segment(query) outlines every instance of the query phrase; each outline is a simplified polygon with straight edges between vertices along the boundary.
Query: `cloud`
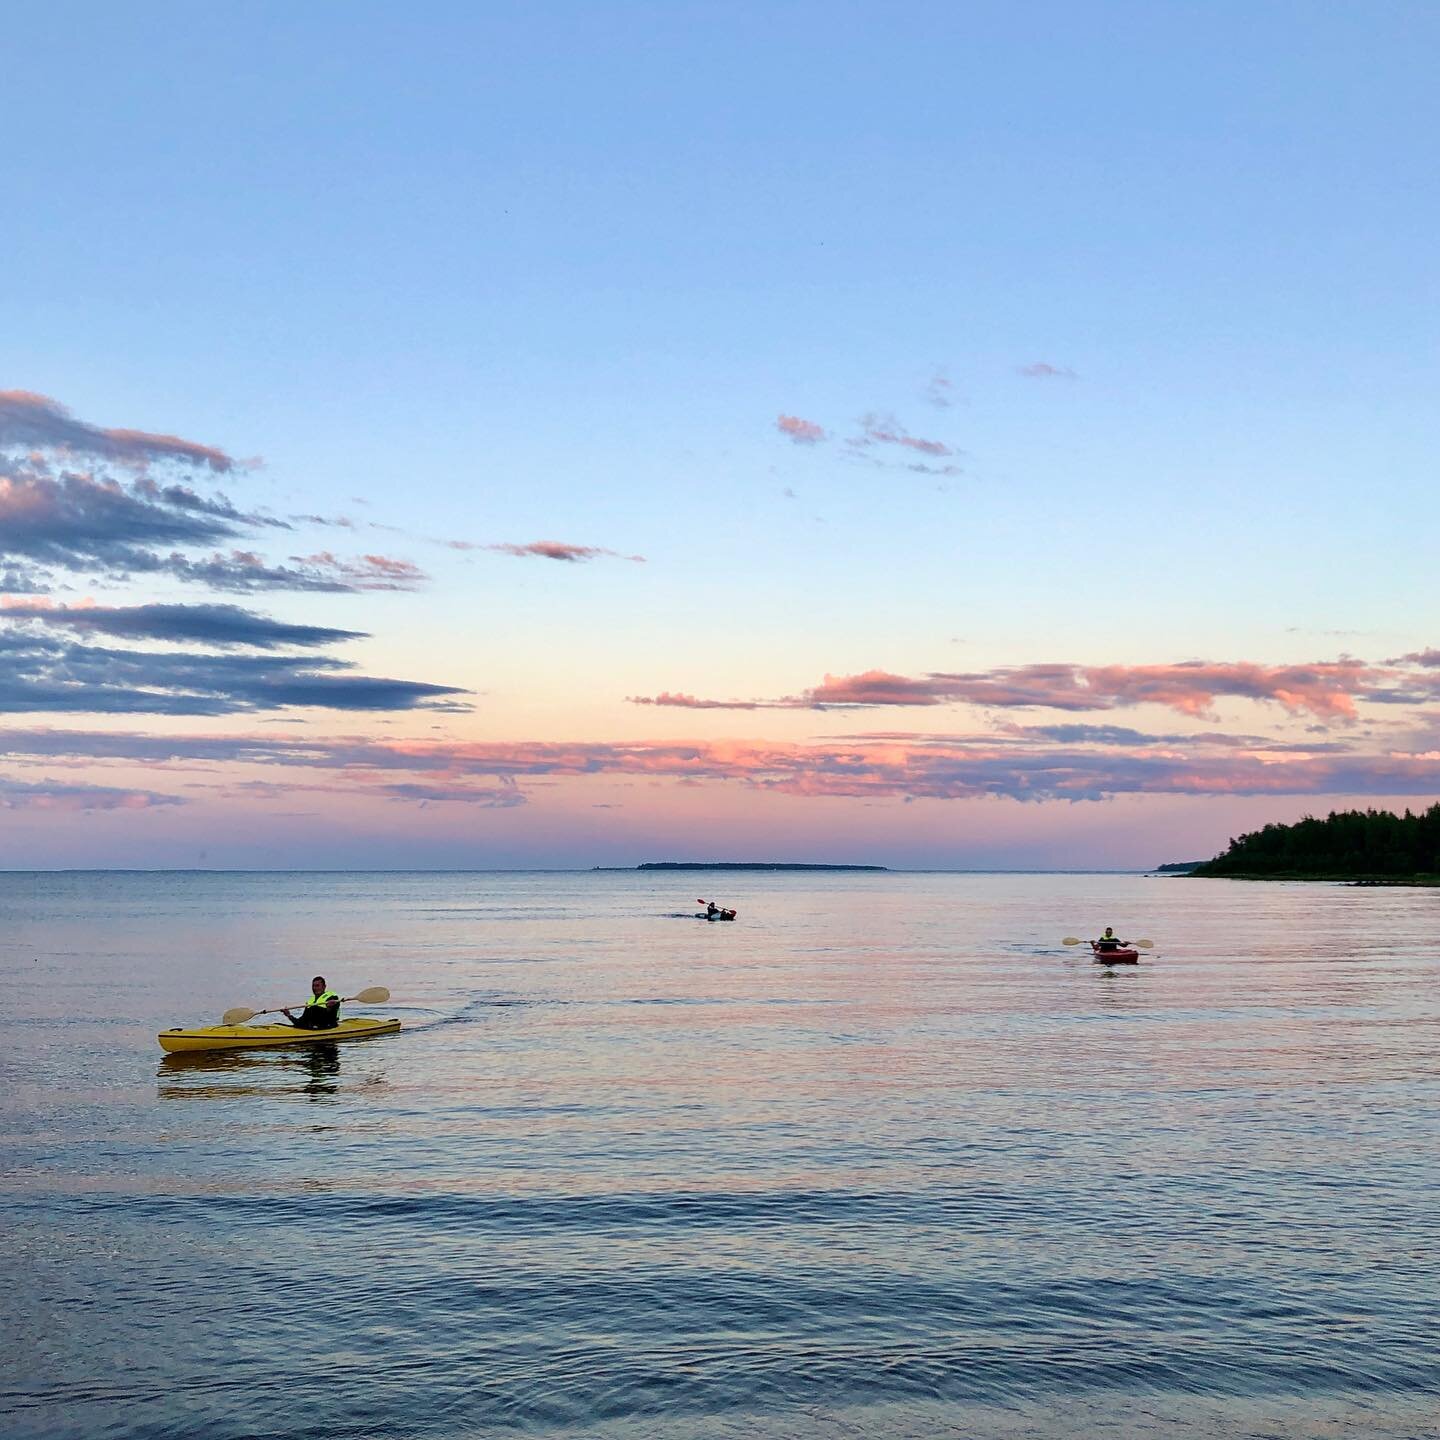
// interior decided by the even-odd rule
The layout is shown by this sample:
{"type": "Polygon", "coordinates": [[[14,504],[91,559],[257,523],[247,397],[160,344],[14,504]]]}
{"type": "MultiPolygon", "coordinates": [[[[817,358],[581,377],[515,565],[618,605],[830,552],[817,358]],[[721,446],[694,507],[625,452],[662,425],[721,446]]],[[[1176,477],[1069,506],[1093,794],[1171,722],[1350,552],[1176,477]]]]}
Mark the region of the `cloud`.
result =
{"type": "Polygon", "coordinates": [[[1421,651],[1410,653],[1389,662],[1391,664],[1403,664],[1416,666],[1424,668],[1440,668],[1440,649],[1428,648],[1421,651]]]}
{"type": "MultiPolygon", "coordinates": [[[[946,442],[911,435],[892,417],[869,414],[861,420],[862,432],[846,439],[845,457],[880,469],[900,468],[868,452],[879,446],[893,446],[934,458],[951,457],[957,453],[946,442]]],[[[795,416],[781,413],[776,419],[776,429],[796,444],[813,445],[830,439],[828,432],[817,423],[795,416]]],[[[931,383],[927,398],[942,408],[949,405],[949,381],[938,375],[931,383]]],[[[939,475],[954,475],[962,473],[961,468],[954,464],[935,466],[920,462],[902,467],[920,473],[939,475]]]]}
{"type": "MultiPolygon", "coordinates": [[[[967,673],[937,672],[910,683],[901,694],[911,698],[875,699],[873,704],[960,702],[995,708],[1050,708],[1074,711],[1101,710],[1152,703],[1195,717],[1208,717],[1217,698],[1234,697],[1273,702],[1295,713],[1309,712],[1323,719],[1353,719],[1356,696],[1367,692],[1381,676],[1374,668],[1357,661],[1344,660],[1303,665],[1269,667],[1248,662],[1216,663],[1198,661],[1159,665],[1089,667],[1063,664],[1041,664],[967,673]]],[[[823,686],[809,694],[823,700],[823,686]]]]}
{"type": "Polygon", "coordinates": [[[1194,716],[1208,714],[1216,698],[1227,696],[1274,702],[1293,712],[1307,711],[1321,719],[1354,718],[1356,695],[1369,692],[1381,677],[1376,669],[1356,660],[1272,667],[1246,662],[1227,663],[1187,662],[1171,665],[1090,667],[1080,672],[1087,687],[1119,704],[1157,703],[1194,716]]]}
{"type": "Polygon", "coordinates": [[[7,595],[37,597],[0,608],[0,713],[216,715],[309,707],[354,711],[461,708],[457,687],[355,673],[348,661],[273,653],[282,649],[314,649],[363,636],[361,631],[290,623],[230,604],[63,605],[43,598],[61,573],[121,582],[156,576],[238,593],[284,590],[341,593],[412,590],[426,578],[412,562],[376,552],[349,558],[326,551],[274,560],[249,545],[254,535],[290,531],[290,523],[241,506],[206,488],[217,475],[237,472],[237,463],[221,450],[169,435],[98,427],[79,420],[51,399],[18,391],[0,393],[0,585],[7,595]],[[104,647],[81,642],[95,635],[130,642],[263,652],[246,655],[104,647]]]}
{"type": "Polygon", "coordinates": [[[1056,366],[1046,362],[1039,361],[1017,367],[1017,373],[1028,378],[1053,379],[1078,379],[1077,373],[1068,367],[1056,366]]]}
{"type": "Polygon", "coordinates": [[[929,403],[937,408],[946,409],[951,408],[957,403],[958,397],[954,384],[943,372],[937,370],[922,391],[923,398],[929,403]]]}
{"type": "Polygon", "coordinates": [[[639,705],[697,710],[754,710],[764,708],[775,708],[774,703],[758,702],[705,700],[685,693],[661,692],[653,697],[632,696],[627,698],[628,702],[639,705]]]}
{"type": "Polygon", "coordinates": [[[803,703],[814,707],[835,706],[927,706],[941,703],[943,698],[928,681],[910,679],[878,670],[872,670],[849,676],[825,675],[821,684],[806,692],[803,703]]]}
{"type": "Polygon", "coordinates": [[[350,663],[321,657],[129,651],[82,645],[55,636],[0,632],[0,713],[50,713],[212,715],[303,707],[349,710],[392,711],[451,704],[447,698],[465,693],[453,687],[352,674],[350,663]]]}
{"type": "Polygon", "coordinates": [[[498,809],[513,808],[527,804],[526,796],[513,783],[491,788],[457,785],[425,784],[407,782],[380,786],[380,792],[388,798],[407,801],[464,803],[484,808],[498,809]]]}
{"type": "Polygon", "coordinates": [[[797,417],[781,413],[775,423],[778,431],[796,444],[811,445],[822,442],[827,439],[827,433],[819,424],[797,417]]]}
{"type": "Polygon", "coordinates": [[[339,528],[354,530],[364,525],[368,528],[400,533],[399,527],[379,524],[375,522],[359,522],[344,515],[331,517],[312,513],[301,513],[288,516],[291,521],[298,524],[308,524],[328,528],[339,528]]]}
{"type": "Polygon", "coordinates": [[[61,782],[46,779],[39,782],[26,782],[0,777],[0,810],[28,809],[54,811],[132,810],[174,806],[185,803],[180,797],[150,791],[61,782]]]}
{"type": "Polygon", "coordinates": [[[1093,800],[1123,794],[1424,796],[1440,788],[1440,752],[1333,749],[1314,751],[1264,744],[1233,750],[1182,740],[1151,745],[1038,743],[1034,737],[880,737],[800,743],[751,740],[596,742],[389,742],[248,736],[223,738],[41,730],[0,732],[0,754],[13,758],[71,756],[176,765],[230,761],[327,771],[353,794],[381,793],[385,787],[418,786],[391,798],[435,799],[429,788],[437,785],[445,798],[456,798],[476,780],[507,787],[527,777],[642,777],[688,783],[734,784],[797,797],[932,800],[1002,797],[1017,800],[1093,800]]]}
{"type": "Polygon", "coordinates": [[[39,593],[54,586],[53,570],[116,579],[158,574],[223,590],[286,589],[335,592],[414,588],[425,576],[410,562],[374,554],[346,560],[327,551],[273,564],[242,544],[258,533],[291,529],[289,522],[236,506],[223,494],[205,494],[193,484],[150,474],[151,466],[187,470],[186,480],[207,480],[237,467],[222,451],[172,436],[100,428],[80,421],[52,400],[18,391],[0,393],[0,577],[9,593],[39,593]],[[194,551],[217,546],[207,557],[194,551]]]}
{"type": "Polygon", "coordinates": [[[45,575],[31,567],[11,564],[0,568],[0,594],[44,594],[48,588],[45,575]]]}
{"type": "Polygon", "coordinates": [[[329,552],[290,557],[290,564],[269,564],[254,550],[237,548],[195,558],[178,549],[237,539],[260,528],[288,528],[284,522],[239,510],[223,497],[208,498],[181,484],[161,486],[144,476],[127,482],[77,472],[51,476],[32,466],[0,470],[0,563],[5,563],[3,589],[11,593],[38,593],[50,583],[42,566],[119,578],[157,573],[223,590],[283,589],[340,592],[413,588],[426,578],[411,562],[376,554],[345,560],[329,552]]]}
{"type": "Polygon", "coordinates": [[[1220,749],[1239,749],[1270,753],[1316,754],[1349,752],[1353,747],[1340,741],[1287,742],[1244,733],[1202,732],[1191,734],[1142,732],[1125,726],[1072,723],[1044,726],[1027,726],[1008,724],[1001,727],[1002,734],[1038,743],[1055,742],[1064,744],[1101,745],[1117,747],[1142,747],[1220,749]]]}
{"type": "Polygon", "coordinates": [[[204,544],[234,538],[254,527],[275,523],[240,511],[224,499],[206,499],[184,485],[159,486],[145,477],[126,482],[85,473],[46,474],[42,467],[25,464],[0,470],[0,556],[73,569],[91,567],[114,570],[147,567],[146,546],[204,544]]]}
{"type": "Polygon", "coordinates": [[[291,561],[301,568],[302,573],[326,577],[338,583],[341,587],[356,590],[406,590],[414,588],[426,578],[423,571],[411,562],[378,554],[366,554],[354,559],[339,558],[327,550],[308,556],[291,556],[291,561]]]}
{"type": "Polygon", "coordinates": [[[860,448],[878,444],[904,447],[932,457],[948,457],[955,453],[948,445],[940,441],[912,436],[892,417],[870,414],[861,419],[862,434],[847,441],[850,446],[860,448]]]}
{"type": "Polygon", "coordinates": [[[1413,689],[1386,692],[1394,674],[1354,659],[1269,667],[1255,663],[1191,661],[1162,665],[1088,667],[1060,662],[964,673],[937,672],[910,678],[875,669],[852,675],[826,675],[821,683],[796,696],[746,701],[710,701],[688,696],[629,697],[633,703],[682,705],[692,709],[810,709],[927,706],[962,703],[988,708],[1048,708],[1081,713],[1154,703],[1194,717],[1209,718],[1218,698],[1239,698],[1276,703],[1292,713],[1309,713],[1323,720],[1354,720],[1357,699],[1411,703],[1418,695],[1413,689]]]}
{"type": "Polygon", "coordinates": [[[270,650],[282,647],[315,647],[366,637],[364,632],[279,621],[232,604],[146,604],[124,607],[91,605],[67,606],[44,602],[0,601],[0,621],[33,622],[52,628],[101,633],[121,638],[178,643],[200,643],[223,648],[242,647],[270,650]]]}
{"type": "Polygon", "coordinates": [[[53,450],[69,455],[85,455],[141,469],[153,462],[180,461],[222,473],[234,470],[236,462],[222,450],[173,436],[126,429],[103,429],[75,419],[68,409],[48,397],[19,390],[0,392],[0,449],[53,450]]]}
{"type": "Polygon", "coordinates": [[[559,541],[536,541],[526,544],[500,543],[476,547],[465,542],[452,542],[456,548],[480,548],[519,557],[536,557],[570,563],[586,562],[601,557],[614,557],[637,563],[645,563],[645,557],[638,555],[625,555],[607,548],[577,545],[559,541]]]}
{"type": "Polygon", "coordinates": [[[418,802],[422,808],[433,802],[460,803],[488,809],[510,809],[528,804],[527,798],[512,779],[490,786],[479,786],[467,781],[443,782],[386,781],[367,776],[359,782],[302,783],[250,780],[214,785],[198,782],[192,788],[215,790],[227,798],[242,796],[286,800],[298,794],[317,794],[338,795],[354,798],[357,794],[394,801],[418,802]]]}
{"type": "Polygon", "coordinates": [[[416,589],[426,578],[423,572],[409,562],[389,560],[385,557],[363,557],[359,560],[341,560],[324,551],[312,556],[289,556],[289,563],[271,564],[252,550],[230,550],[194,560],[175,551],[167,556],[146,557],[146,562],[133,568],[150,573],[161,573],[219,590],[241,593],[268,591],[304,591],[324,593],[355,593],[363,591],[402,591],[416,589]]]}

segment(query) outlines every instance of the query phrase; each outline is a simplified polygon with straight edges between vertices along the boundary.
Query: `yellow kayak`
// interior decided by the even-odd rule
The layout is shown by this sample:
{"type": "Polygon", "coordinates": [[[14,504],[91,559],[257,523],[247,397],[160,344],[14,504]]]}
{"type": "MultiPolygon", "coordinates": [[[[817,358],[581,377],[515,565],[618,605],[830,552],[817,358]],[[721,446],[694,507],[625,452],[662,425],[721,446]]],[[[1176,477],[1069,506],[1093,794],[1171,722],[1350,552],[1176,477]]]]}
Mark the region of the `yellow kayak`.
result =
{"type": "Polygon", "coordinates": [[[401,1027],[400,1019],[382,1019],[361,1017],[341,1020],[335,1027],[323,1030],[301,1029],[284,1023],[255,1025],[215,1026],[190,1029],[176,1028],[161,1032],[157,1037],[161,1048],[170,1053],[194,1051],[276,1046],[361,1039],[398,1032],[401,1027]]]}

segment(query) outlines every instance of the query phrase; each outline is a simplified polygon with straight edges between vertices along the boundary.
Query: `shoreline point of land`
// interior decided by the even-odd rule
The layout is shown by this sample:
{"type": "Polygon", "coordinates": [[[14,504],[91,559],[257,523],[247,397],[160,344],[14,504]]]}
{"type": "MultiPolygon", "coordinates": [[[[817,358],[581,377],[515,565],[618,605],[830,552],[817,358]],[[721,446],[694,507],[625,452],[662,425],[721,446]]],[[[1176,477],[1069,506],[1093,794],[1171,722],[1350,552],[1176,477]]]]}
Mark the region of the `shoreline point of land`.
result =
{"type": "Polygon", "coordinates": [[[805,871],[883,872],[889,868],[881,865],[857,864],[801,863],[775,862],[687,862],[666,861],[662,862],[647,862],[637,865],[635,869],[641,871],[786,871],[805,871]]]}

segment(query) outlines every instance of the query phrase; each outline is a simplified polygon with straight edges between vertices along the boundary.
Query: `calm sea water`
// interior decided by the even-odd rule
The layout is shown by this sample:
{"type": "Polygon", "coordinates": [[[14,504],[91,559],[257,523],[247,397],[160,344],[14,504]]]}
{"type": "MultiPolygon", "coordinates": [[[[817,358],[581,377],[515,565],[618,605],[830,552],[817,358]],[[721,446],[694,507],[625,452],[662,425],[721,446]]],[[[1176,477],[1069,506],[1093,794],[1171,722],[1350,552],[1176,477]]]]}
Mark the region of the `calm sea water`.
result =
{"type": "Polygon", "coordinates": [[[659,877],[603,873],[420,875],[0,875],[0,1234],[0,1427],[8,1437],[684,1437],[1434,1436],[1440,1433],[1440,893],[1095,876],[843,875],[659,877]],[[343,991],[388,984],[404,1033],[362,1045],[162,1060],[156,1030],[303,997],[316,970],[343,991]],[[1109,970],[1056,942],[1110,923],[1158,942],[1139,967],[1109,970]],[[692,898],[717,889],[742,912],[733,926],[696,923],[692,898]]]}

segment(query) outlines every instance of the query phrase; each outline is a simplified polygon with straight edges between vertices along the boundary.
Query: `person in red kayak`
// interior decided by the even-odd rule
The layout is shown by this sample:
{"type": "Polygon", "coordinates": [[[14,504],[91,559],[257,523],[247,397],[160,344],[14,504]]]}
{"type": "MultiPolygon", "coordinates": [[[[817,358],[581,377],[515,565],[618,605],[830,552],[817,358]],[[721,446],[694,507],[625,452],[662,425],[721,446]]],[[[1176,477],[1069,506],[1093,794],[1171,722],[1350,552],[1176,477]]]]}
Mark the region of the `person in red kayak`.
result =
{"type": "Polygon", "coordinates": [[[312,979],[312,996],[302,1008],[298,1017],[292,1014],[290,1009],[286,1008],[281,1011],[295,1028],[320,1030],[334,1028],[338,1023],[341,998],[337,992],[329,990],[324,976],[317,976],[312,979]]]}
{"type": "Polygon", "coordinates": [[[1126,947],[1127,943],[1116,937],[1112,927],[1107,926],[1102,936],[1094,943],[1094,947],[1097,952],[1104,952],[1115,951],[1126,947]]]}

